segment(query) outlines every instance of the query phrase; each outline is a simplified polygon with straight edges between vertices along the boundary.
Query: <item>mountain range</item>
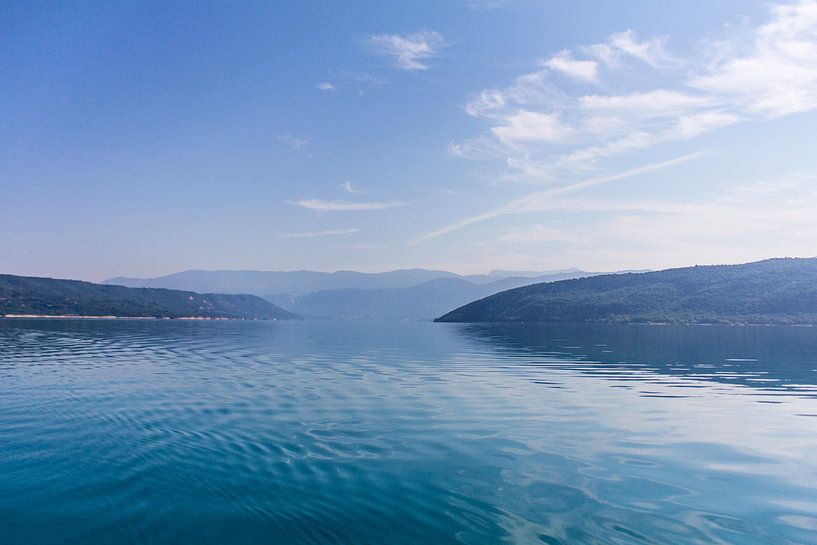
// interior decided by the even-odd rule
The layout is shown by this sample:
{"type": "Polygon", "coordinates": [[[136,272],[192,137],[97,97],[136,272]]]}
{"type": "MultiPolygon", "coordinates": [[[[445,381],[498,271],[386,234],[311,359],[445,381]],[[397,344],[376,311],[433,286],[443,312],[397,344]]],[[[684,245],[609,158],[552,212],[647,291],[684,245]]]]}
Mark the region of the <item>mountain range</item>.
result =
{"type": "Polygon", "coordinates": [[[187,271],[156,278],[112,278],[104,283],[138,287],[158,287],[222,293],[247,293],[257,295],[302,317],[337,320],[377,320],[400,321],[430,320],[466,303],[501,291],[538,282],[545,282],[603,274],[573,269],[537,272],[527,271],[492,271],[485,275],[459,275],[452,272],[422,269],[409,269],[377,273],[342,271],[331,273],[311,271],[187,271]]]}
{"type": "Polygon", "coordinates": [[[186,291],[152,288],[133,288],[72,280],[6,275],[0,275],[0,315],[90,316],[196,318],[273,319],[296,319],[295,315],[257,296],[242,294],[202,294],[186,291]]]}
{"type": "Polygon", "coordinates": [[[294,319],[298,317],[340,320],[426,320],[438,315],[441,322],[589,322],[727,324],[817,324],[817,258],[780,258],[739,265],[698,266],[650,272],[593,273],[574,269],[541,273],[494,271],[486,275],[463,276],[444,271],[417,269],[381,273],[337,272],[189,271],[155,279],[113,279],[109,281],[158,287],[134,287],[58,279],[0,275],[0,315],[73,315],[84,316],[233,318],[254,319],[294,319]]]}
{"type": "MultiPolygon", "coordinates": [[[[444,271],[420,269],[408,269],[377,273],[368,273],[352,271],[323,272],[303,270],[295,271],[205,270],[189,270],[154,278],[136,278],[120,277],[107,280],[102,283],[134,287],[151,287],[189,290],[199,292],[238,293],[248,293],[264,297],[287,295],[296,296],[326,289],[385,289],[411,286],[430,280],[446,277],[457,277],[458,275],[444,271]]],[[[487,281],[496,280],[487,276],[487,281]]]]}
{"type": "Polygon", "coordinates": [[[594,322],[720,324],[817,324],[817,258],[780,258],[738,265],[697,266],[642,273],[604,275],[545,283],[538,283],[501,292],[463,306],[436,319],[442,322],[594,322]]]}

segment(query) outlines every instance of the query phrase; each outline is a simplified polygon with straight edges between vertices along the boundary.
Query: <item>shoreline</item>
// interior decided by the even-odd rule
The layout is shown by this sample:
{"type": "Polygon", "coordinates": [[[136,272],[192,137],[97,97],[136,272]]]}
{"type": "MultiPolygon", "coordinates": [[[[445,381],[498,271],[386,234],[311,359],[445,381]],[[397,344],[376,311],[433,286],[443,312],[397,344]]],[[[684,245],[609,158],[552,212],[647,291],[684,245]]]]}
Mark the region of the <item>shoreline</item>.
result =
{"type": "Polygon", "coordinates": [[[721,326],[730,327],[817,327],[817,322],[811,323],[757,322],[629,322],[600,320],[588,321],[475,321],[451,321],[434,319],[432,323],[467,324],[490,325],[515,324],[523,325],[542,324],[567,324],[578,325],[599,324],[629,326],[667,327],[674,326],[715,327],[721,326]]]}
{"type": "Polygon", "coordinates": [[[198,317],[194,316],[180,317],[135,316],[95,315],[51,315],[29,314],[6,314],[0,315],[0,319],[77,319],[100,320],[185,320],[189,321],[246,320],[242,318],[212,317],[198,317]]]}

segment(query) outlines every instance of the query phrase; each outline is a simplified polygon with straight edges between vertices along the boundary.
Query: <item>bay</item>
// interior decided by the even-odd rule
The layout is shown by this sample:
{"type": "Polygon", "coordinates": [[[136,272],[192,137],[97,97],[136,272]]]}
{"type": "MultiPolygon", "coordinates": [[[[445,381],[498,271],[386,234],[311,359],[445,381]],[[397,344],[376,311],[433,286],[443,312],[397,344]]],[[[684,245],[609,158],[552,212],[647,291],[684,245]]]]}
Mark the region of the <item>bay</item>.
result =
{"type": "Polygon", "coordinates": [[[213,322],[86,320],[0,320],[0,542],[7,544],[153,543],[160,544],[496,544],[817,544],[817,328],[586,325],[278,322],[213,322]]]}

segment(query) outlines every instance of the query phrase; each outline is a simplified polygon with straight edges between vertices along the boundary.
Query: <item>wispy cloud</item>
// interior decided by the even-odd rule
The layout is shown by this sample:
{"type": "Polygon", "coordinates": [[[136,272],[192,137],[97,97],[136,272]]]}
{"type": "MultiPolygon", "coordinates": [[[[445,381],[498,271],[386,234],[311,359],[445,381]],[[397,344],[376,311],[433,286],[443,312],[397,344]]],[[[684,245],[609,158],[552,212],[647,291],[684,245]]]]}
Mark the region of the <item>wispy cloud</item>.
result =
{"type": "Polygon", "coordinates": [[[292,151],[298,152],[303,151],[309,146],[310,142],[308,138],[297,137],[291,134],[277,136],[277,140],[285,146],[292,151]]]}
{"type": "Polygon", "coordinates": [[[367,192],[354,188],[351,182],[352,181],[347,181],[342,184],[341,185],[342,189],[349,193],[356,194],[364,194],[367,192]]]}
{"type": "Polygon", "coordinates": [[[808,0],[789,5],[772,5],[771,10],[771,21],[757,28],[749,30],[748,35],[717,43],[718,55],[708,64],[706,70],[693,75],[688,83],[691,87],[738,101],[741,107],[763,116],[772,118],[817,109],[817,1],[808,0]]]}
{"type": "Polygon", "coordinates": [[[703,153],[697,152],[663,162],[647,165],[611,175],[592,178],[566,185],[545,190],[537,191],[493,209],[464,219],[424,234],[412,240],[409,244],[414,245],[455,231],[477,223],[505,215],[525,213],[540,211],[547,208],[555,196],[621,180],[643,174],[675,166],[701,157],[703,153]]]}
{"type": "Polygon", "coordinates": [[[598,63],[593,60],[576,60],[572,58],[572,54],[569,50],[564,50],[545,62],[545,66],[553,70],[561,72],[575,79],[583,80],[595,83],[598,78],[598,63]]]}
{"type": "Polygon", "coordinates": [[[759,121],[817,109],[817,0],[805,0],[789,5],[772,5],[767,23],[745,28],[685,59],[669,51],[667,36],[640,38],[631,30],[613,34],[604,42],[557,51],[536,70],[516,77],[508,86],[477,91],[464,106],[468,115],[488,122],[488,130],[465,141],[449,144],[449,152],[463,158],[501,160],[507,165],[503,180],[545,182],[599,168],[602,161],[693,138],[745,121],[759,121]],[[563,87],[553,73],[565,75],[574,80],[622,90],[614,94],[581,93],[576,86],[563,87]],[[645,77],[628,77],[636,69],[645,77]],[[653,81],[662,81],[661,87],[647,86],[653,81]]]}
{"type": "Polygon", "coordinates": [[[559,113],[546,114],[524,110],[520,110],[516,113],[506,116],[503,124],[492,128],[491,131],[499,141],[509,146],[522,142],[563,142],[570,137],[571,129],[562,122],[559,113]]]}
{"type": "Polygon", "coordinates": [[[639,40],[634,31],[629,29],[625,31],[613,34],[606,43],[596,44],[586,47],[585,51],[611,65],[617,63],[623,56],[629,56],[655,67],[664,67],[673,65],[679,62],[677,58],[667,51],[666,44],[668,40],[667,36],[655,37],[645,40],[639,40]]]}
{"type": "Polygon", "coordinates": [[[587,200],[559,200],[548,205],[553,213],[574,213],[591,210],[596,221],[588,225],[574,225],[573,230],[564,234],[591,238],[591,243],[583,246],[565,241],[561,254],[578,263],[599,260],[628,267],[635,263],[648,263],[652,266],[669,266],[694,263],[744,262],[776,255],[809,256],[814,255],[812,234],[817,230],[817,175],[790,174],[773,181],[734,185],[722,191],[685,201],[597,199],[587,200]]]}
{"type": "Polygon", "coordinates": [[[315,89],[323,91],[332,91],[336,89],[336,87],[333,83],[326,81],[318,83],[315,87],[315,89]]]}
{"type": "Polygon", "coordinates": [[[441,48],[445,46],[445,41],[441,34],[432,30],[421,30],[406,34],[384,34],[370,35],[365,41],[378,53],[392,58],[398,68],[406,70],[425,70],[430,67],[425,62],[438,54],[441,48]]]}
{"type": "Polygon", "coordinates": [[[291,204],[315,211],[355,211],[380,210],[396,208],[408,206],[408,202],[399,201],[377,202],[358,202],[341,200],[303,199],[291,202],[291,204]]]}
{"type": "Polygon", "coordinates": [[[671,90],[660,89],[619,95],[590,95],[578,97],[578,108],[590,112],[603,112],[615,115],[621,115],[645,117],[661,117],[681,114],[690,110],[712,105],[716,100],[711,96],[692,94],[671,90]]]}
{"type": "Polygon", "coordinates": [[[351,234],[360,232],[360,229],[354,228],[349,229],[331,230],[326,230],[310,232],[286,233],[282,233],[278,235],[281,238],[299,239],[308,238],[328,237],[351,234]]]}

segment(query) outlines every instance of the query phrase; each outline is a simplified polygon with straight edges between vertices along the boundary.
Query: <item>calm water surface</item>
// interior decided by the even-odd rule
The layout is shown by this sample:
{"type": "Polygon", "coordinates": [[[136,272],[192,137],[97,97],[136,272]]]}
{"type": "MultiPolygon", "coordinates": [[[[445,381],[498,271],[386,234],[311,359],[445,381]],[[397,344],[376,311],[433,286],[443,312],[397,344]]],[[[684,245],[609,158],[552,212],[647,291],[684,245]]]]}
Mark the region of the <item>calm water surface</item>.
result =
{"type": "Polygon", "coordinates": [[[781,328],[288,323],[238,322],[0,320],[0,544],[495,544],[817,544],[817,328],[781,328]]]}

